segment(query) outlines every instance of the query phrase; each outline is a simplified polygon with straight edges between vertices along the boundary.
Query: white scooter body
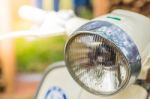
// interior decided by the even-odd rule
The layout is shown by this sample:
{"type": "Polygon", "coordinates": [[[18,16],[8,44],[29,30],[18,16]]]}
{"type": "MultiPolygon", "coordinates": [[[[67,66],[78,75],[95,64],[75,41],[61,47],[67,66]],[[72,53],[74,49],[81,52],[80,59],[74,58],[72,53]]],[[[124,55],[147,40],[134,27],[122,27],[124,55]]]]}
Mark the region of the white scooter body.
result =
{"type": "Polygon", "coordinates": [[[129,86],[117,94],[112,96],[107,97],[99,96],[94,95],[86,91],[79,86],[73,79],[68,72],[64,62],[60,62],[49,66],[49,67],[46,71],[41,82],[38,90],[36,94],[35,99],[146,99],[147,93],[145,89],[137,85],[133,85],[129,86]]]}

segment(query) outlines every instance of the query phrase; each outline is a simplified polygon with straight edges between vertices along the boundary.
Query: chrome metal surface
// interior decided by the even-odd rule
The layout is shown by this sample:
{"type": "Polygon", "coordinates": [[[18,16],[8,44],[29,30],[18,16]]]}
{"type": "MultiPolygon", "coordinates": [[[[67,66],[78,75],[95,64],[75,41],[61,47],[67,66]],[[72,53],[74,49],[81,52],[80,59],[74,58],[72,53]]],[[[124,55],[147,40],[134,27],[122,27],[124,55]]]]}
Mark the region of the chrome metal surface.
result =
{"type": "Polygon", "coordinates": [[[95,94],[102,95],[111,95],[116,93],[121,89],[126,86],[128,82],[134,82],[140,71],[141,67],[141,61],[139,53],[137,48],[135,44],[131,38],[129,37],[127,33],[117,26],[108,22],[104,21],[93,21],[84,25],[73,33],[66,45],[65,50],[65,61],[68,69],[73,78],[84,88],[88,91],[95,94]]]}

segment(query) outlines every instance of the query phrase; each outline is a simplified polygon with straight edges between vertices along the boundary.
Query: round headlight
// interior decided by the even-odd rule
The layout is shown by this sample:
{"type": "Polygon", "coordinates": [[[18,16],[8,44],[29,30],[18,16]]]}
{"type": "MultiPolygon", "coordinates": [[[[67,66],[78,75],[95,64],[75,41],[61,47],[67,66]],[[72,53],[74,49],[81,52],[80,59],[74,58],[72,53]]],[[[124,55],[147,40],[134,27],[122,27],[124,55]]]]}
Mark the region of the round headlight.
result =
{"type": "Polygon", "coordinates": [[[110,95],[114,94],[127,85],[131,77],[131,74],[134,75],[133,78],[136,78],[140,70],[141,65],[140,64],[140,59],[138,51],[135,45],[126,33],[118,27],[110,23],[102,21],[94,21],[86,24],[79,29],[72,35],[67,44],[65,50],[65,59],[67,67],[70,73],[79,85],[88,91],[95,94],[100,95],[110,95]],[[135,69],[135,65],[137,65],[136,67],[135,69]]]}

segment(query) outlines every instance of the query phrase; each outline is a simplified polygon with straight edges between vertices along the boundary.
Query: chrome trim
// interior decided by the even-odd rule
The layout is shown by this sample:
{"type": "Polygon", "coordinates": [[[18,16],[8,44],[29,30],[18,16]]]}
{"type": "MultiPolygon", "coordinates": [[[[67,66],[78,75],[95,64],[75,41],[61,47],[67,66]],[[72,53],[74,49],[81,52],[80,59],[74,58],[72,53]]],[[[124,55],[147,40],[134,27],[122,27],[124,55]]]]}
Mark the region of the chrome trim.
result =
{"type": "MultiPolygon", "coordinates": [[[[72,38],[73,38],[79,34],[84,33],[95,34],[100,36],[108,40],[116,46],[119,50],[125,57],[128,62],[129,74],[129,78],[125,85],[123,87],[127,86],[128,84],[133,83],[135,82],[137,77],[140,72],[141,68],[141,58],[137,47],[133,40],[129,37],[127,33],[119,27],[113,24],[106,21],[91,21],[82,26],[73,33],[67,43],[65,47],[65,52],[64,52],[66,55],[66,50],[67,46],[72,38]]],[[[87,88],[84,88],[88,91],[94,94],[98,95],[98,94],[93,92],[87,88]]],[[[72,77],[74,78],[68,67],[68,65],[67,67],[72,77]]],[[[118,92],[121,88],[119,89],[115,93],[109,94],[112,95],[118,92]]],[[[79,84],[82,88],[84,85],[79,83],[79,84]]],[[[66,57],[65,55],[65,59],[66,65],[67,65],[66,57]]],[[[100,95],[105,95],[103,94],[99,94],[100,95]]],[[[108,95],[107,93],[105,96],[108,95]]]]}

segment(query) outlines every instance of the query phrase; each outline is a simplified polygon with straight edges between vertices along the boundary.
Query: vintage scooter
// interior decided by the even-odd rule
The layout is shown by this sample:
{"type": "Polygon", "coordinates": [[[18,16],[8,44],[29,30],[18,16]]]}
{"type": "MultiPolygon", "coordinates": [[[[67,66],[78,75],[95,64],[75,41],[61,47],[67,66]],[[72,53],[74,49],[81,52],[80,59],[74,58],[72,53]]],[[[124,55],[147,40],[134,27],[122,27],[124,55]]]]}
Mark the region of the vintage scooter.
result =
{"type": "Polygon", "coordinates": [[[60,62],[50,65],[47,70],[46,70],[35,96],[35,99],[149,99],[150,89],[150,81],[149,77],[150,71],[150,24],[150,19],[142,15],[132,12],[124,10],[116,10],[106,15],[96,18],[92,20],[87,20],[76,17],[71,11],[49,12],[45,12],[41,10],[31,7],[25,6],[20,9],[19,13],[22,17],[26,18],[41,24],[40,26],[34,29],[28,31],[16,32],[9,34],[5,34],[0,36],[0,40],[8,38],[24,36],[37,36],[39,37],[49,35],[59,35],[65,31],[66,31],[69,38],[66,44],[64,51],[65,61],[60,62]]]}

